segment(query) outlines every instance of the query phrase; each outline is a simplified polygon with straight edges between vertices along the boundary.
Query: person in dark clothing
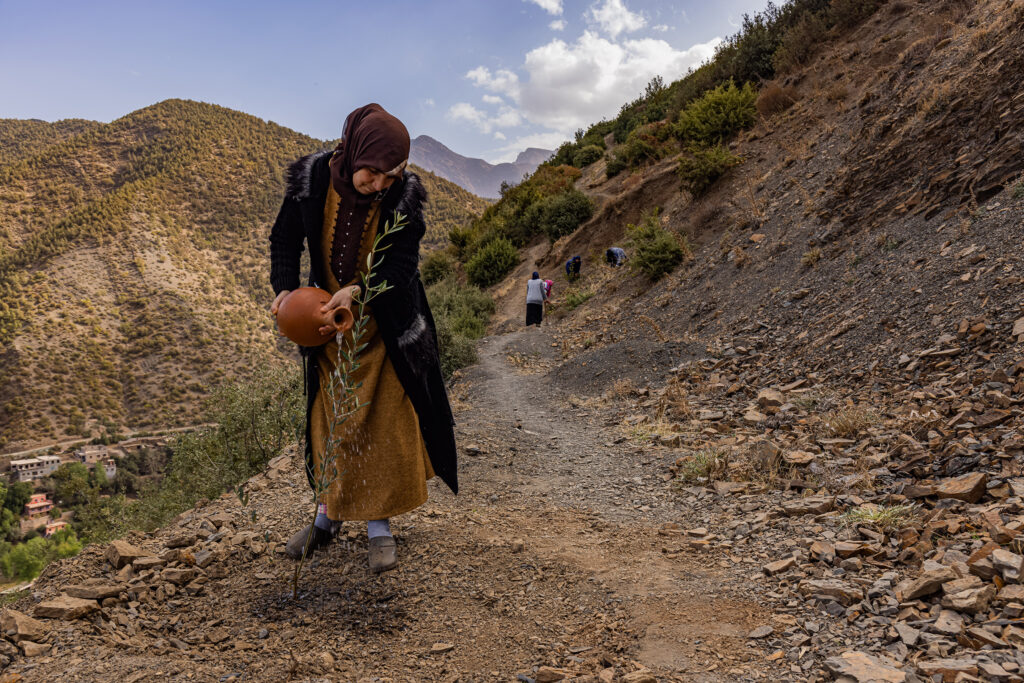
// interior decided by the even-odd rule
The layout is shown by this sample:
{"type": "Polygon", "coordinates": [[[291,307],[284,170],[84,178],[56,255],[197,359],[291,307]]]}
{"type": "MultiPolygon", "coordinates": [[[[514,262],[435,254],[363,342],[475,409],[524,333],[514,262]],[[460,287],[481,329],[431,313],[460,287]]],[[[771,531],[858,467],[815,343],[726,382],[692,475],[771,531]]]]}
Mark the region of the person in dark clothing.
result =
{"type": "MultiPolygon", "coordinates": [[[[356,376],[351,378],[359,403],[365,404],[341,425],[342,444],[333,452],[338,475],[319,502],[316,522],[295,534],[285,547],[291,557],[300,557],[307,542],[314,550],[331,542],[343,520],[367,520],[370,568],[377,572],[393,568],[397,563],[396,546],[390,531],[389,518],[416,508],[427,500],[426,480],[436,474],[457,493],[456,452],[452,415],[440,366],[435,327],[418,271],[419,243],[425,232],[423,209],[427,196],[418,177],[406,170],[411,140],[404,125],[375,103],[353,111],[346,119],[342,141],[333,152],[322,152],[303,157],[289,168],[286,195],[270,235],[271,281],[276,297],[270,309],[275,315],[285,294],[299,286],[300,256],[305,244],[310,253],[310,283],[333,295],[325,310],[349,306],[360,294],[366,260],[378,232],[404,218],[405,226],[386,235],[379,247],[386,255],[372,271],[370,287],[386,282],[390,288],[374,298],[356,376]]],[[[333,428],[336,397],[325,396],[337,357],[337,339],[321,347],[299,349],[310,366],[307,376],[306,472],[311,484],[333,428]]]]}
{"type": "Polygon", "coordinates": [[[571,282],[579,279],[581,268],[581,256],[577,255],[566,261],[565,267],[567,279],[571,282]]]}
{"type": "Polygon", "coordinates": [[[606,250],[606,262],[613,267],[619,267],[623,265],[626,258],[626,253],[622,248],[616,247],[612,247],[606,250]]]}
{"type": "Polygon", "coordinates": [[[527,285],[526,310],[526,326],[535,325],[539,327],[543,319],[543,306],[548,297],[547,288],[544,281],[540,278],[539,273],[535,271],[532,276],[527,285]]]}

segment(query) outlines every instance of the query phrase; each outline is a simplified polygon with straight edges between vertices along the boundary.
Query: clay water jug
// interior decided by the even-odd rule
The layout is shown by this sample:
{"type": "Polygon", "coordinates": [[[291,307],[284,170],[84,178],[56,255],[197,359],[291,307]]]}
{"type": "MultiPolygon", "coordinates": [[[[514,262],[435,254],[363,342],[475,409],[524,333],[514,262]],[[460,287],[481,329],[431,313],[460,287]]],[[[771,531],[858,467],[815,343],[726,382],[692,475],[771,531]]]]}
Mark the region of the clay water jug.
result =
{"type": "Polygon", "coordinates": [[[294,342],[302,346],[313,347],[323,345],[332,339],[339,332],[345,332],[351,328],[353,323],[353,314],[349,308],[340,308],[331,313],[324,313],[319,309],[330,301],[331,295],[325,290],[314,287],[302,287],[292,291],[278,304],[277,323],[280,332],[294,342]],[[325,326],[332,328],[327,334],[321,334],[318,329],[325,326]]]}

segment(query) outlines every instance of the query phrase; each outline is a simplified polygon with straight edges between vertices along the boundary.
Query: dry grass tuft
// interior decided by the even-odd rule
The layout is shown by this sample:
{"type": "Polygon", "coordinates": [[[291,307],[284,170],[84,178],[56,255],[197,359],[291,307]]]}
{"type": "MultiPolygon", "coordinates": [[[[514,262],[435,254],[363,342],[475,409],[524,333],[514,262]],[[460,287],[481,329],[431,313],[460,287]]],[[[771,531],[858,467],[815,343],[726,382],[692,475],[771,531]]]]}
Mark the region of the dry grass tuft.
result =
{"type": "Polygon", "coordinates": [[[678,383],[671,383],[666,388],[664,393],[659,400],[656,409],[656,415],[658,419],[667,418],[678,420],[688,420],[694,417],[695,413],[688,400],[688,392],[678,383]]]}
{"type": "Polygon", "coordinates": [[[832,411],[824,418],[824,423],[829,433],[842,438],[854,436],[866,429],[877,424],[880,420],[877,414],[866,408],[859,406],[847,406],[832,411]]]}
{"type": "Polygon", "coordinates": [[[822,252],[820,248],[814,247],[803,254],[801,258],[801,263],[804,267],[809,268],[813,267],[818,263],[822,256],[822,252]]]}
{"type": "Polygon", "coordinates": [[[795,104],[798,94],[795,88],[791,87],[783,87],[778,84],[773,82],[766,85],[761,91],[758,97],[756,104],[757,111],[761,116],[766,118],[783,111],[795,104]]]}
{"type": "Polygon", "coordinates": [[[722,478],[728,470],[729,462],[729,454],[727,450],[722,448],[708,447],[697,451],[677,461],[679,466],[678,479],[685,483],[695,483],[703,481],[713,481],[722,478]]]}
{"type": "Polygon", "coordinates": [[[851,509],[842,515],[841,520],[844,526],[866,525],[882,532],[891,532],[907,526],[917,515],[917,506],[910,504],[876,506],[868,504],[860,507],[851,509]]]}
{"type": "Polygon", "coordinates": [[[638,396],[640,392],[633,381],[628,378],[624,378],[615,381],[610,390],[611,396],[619,399],[638,396]]]}

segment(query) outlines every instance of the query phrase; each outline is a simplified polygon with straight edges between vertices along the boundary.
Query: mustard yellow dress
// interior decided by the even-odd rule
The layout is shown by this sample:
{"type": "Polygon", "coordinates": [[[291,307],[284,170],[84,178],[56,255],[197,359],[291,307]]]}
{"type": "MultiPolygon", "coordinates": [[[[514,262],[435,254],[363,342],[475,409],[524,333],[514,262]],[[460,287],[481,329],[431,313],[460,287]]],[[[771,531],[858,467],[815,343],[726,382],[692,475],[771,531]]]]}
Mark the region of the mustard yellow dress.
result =
{"type": "MultiPolygon", "coordinates": [[[[335,451],[333,481],[320,502],[327,504],[327,516],[333,520],[373,520],[389,518],[416,508],[427,501],[426,481],[434,476],[415,410],[395,372],[372,313],[361,340],[366,346],[359,356],[360,365],[352,378],[359,404],[367,404],[334,428],[341,440],[335,451]]],[[[333,423],[332,403],[327,396],[338,357],[338,344],[333,340],[317,351],[315,369],[319,374],[320,390],[313,403],[310,426],[314,472],[319,472],[333,423]]],[[[322,243],[328,291],[333,294],[341,288],[332,271],[330,261],[340,196],[332,187],[325,202],[322,243]]],[[[357,264],[363,270],[380,222],[380,203],[374,201],[366,219],[357,264]]],[[[361,283],[361,278],[355,278],[345,286],[361,283]]]]}

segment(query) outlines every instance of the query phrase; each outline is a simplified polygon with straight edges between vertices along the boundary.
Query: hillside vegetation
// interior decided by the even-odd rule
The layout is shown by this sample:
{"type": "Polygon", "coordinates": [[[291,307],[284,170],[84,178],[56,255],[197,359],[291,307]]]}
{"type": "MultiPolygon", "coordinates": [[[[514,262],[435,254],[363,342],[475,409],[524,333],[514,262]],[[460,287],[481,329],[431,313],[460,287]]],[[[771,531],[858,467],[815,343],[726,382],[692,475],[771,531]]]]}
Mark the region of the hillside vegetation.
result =
{"type": "MultiPolygon", "coordinates": [[[[272,297],[267,278],[267,235],[283,194],[284,171],[291,160],[329,144],[239,112],[200,102],[169,100],[132,113],[109,124],[77,121],[0,121],[3,160],[0,164],[0,375],[0,442],[11,443],[134,428],[191,423],[198,403],[213,384],[266,363],[282,362],[292,350],[278,339],[266,307],[272,297]]],[[[487,202],[429,173],[421,172],[429,194],[427,244],[442,243],[447,233],[483,210],[487,202]]]]}

